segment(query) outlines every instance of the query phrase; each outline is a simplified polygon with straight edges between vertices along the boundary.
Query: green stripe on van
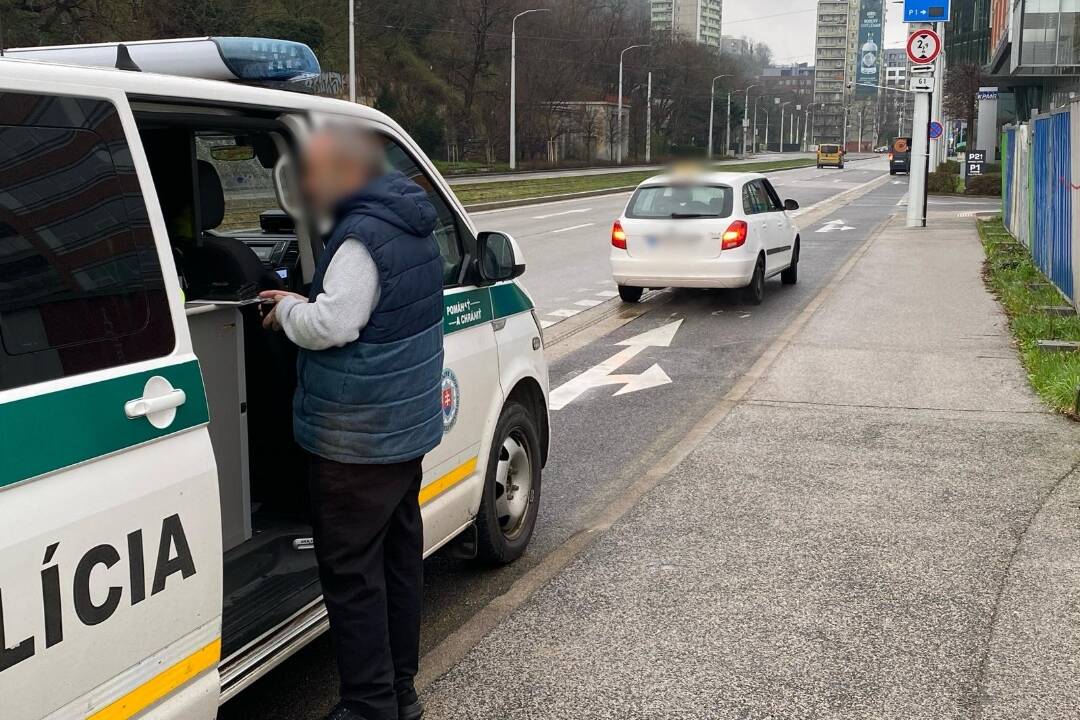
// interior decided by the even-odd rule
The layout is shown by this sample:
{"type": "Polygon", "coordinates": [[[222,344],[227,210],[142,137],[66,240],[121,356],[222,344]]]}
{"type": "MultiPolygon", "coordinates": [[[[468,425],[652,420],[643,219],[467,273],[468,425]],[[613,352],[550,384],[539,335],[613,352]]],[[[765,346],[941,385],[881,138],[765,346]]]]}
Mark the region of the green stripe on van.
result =
{"type": "Polygon", "coordinates": [[[126,375],[51,393],[0,404],[0,488],[8,485],[109,454],[208,422],[208,411],[199,364],[193,360],[184,363],[126,375]],[[145,418],[127,419],[123,408],[127,401],[141,397],[147,379],[156,375],[166,378],[174,388],[185,390],[186,402],[178,408],[174,422],[165,429],[154,428],[145,418]]]}
{"type": "Polygon", "coordinates": [[[530,310],[534,307],[525,292],[514,282],[454,293],[444,295],[444,334],[449,334],[530,310]]]}

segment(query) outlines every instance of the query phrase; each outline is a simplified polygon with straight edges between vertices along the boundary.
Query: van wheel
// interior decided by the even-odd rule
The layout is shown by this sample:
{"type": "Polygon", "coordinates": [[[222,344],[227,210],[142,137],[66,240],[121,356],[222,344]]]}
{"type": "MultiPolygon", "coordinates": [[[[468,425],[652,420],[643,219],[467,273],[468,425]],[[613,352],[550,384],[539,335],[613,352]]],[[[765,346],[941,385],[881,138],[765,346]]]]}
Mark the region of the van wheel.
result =
{"type": "Polygon", "coordinates": [[[798,268],[800,248],[797,240],[792,253],[792,258],[789,267],[781,272],[781,280],[783,285],[795,285],[798,280],[798,268]]]}
{"type": "Polygon", "coordinates": [[[504,407],[498,421],[488,462],[483,495],[476,521],[477,535],[477,559],[491,564],[504,564],[512,562],[523,554],[530,541],[534,530],[541,490],[541,474],[539,434],[536,421],[524,405],[510,400],[504,407]]]}
{"type": "Polygon", "coordinates": [[[837,166],[839,168],[837,169],[843,170],[844,168],[844,164],[842,163],[837,166]]]}
{"type": "Polygon", "coordinates": [[[764,296],[765,272],[765,262],[764,257],[759,257],[749,285],[744,289],[743,293],[744,301],[749,304],[754,305],[758,305],[762,304],[764,296]]]}
{"type": "Polygon", "coordinates": [[[620,285],[618,285],[618,291],[621,299],[626,302],[631,303],[637,303],[642,296],[644,288],[620,285]]]}

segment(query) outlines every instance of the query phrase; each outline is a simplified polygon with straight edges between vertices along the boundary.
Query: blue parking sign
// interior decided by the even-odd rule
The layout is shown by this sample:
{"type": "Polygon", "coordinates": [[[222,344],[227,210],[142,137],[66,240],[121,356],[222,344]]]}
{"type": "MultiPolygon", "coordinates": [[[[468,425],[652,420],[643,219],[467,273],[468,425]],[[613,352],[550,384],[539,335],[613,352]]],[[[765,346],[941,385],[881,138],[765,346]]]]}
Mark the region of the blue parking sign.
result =
{"type": "Polygon", "coordinates": [[[932,139],[936,139],[941,138],[944,132],[944,127],[940,122],[934,121],[929,124],[929,137],[932,139]]]}
{"type": "Polygon", "coordinates": [[[903,21],[908,23],[923,22],[949,22],[951,13],[951,0],[904,0],[903,21]]]}

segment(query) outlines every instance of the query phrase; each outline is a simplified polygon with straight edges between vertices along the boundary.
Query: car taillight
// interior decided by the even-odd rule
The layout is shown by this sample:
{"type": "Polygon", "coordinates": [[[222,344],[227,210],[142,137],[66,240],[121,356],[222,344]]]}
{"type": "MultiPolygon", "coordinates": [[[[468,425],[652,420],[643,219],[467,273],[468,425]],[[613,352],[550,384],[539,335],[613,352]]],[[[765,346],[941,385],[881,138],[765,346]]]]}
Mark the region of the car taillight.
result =
{"type": "Polygon", "coordinates": [[[611,243],[613,247],[625,250],[627,249],[626,240],[626,235],[620,223],[617,219],[613,225],[611,235],[611,243]]]}
{"type": "Polygon", "coordinates": [[[891,152],[889,153],[888,154],[888,160],[891,161],[893,160],[894,156],[892,152],[891,152]]]}
{"type": "Polygon", "coordinates": [[[722,250],[732,249],[742,246],[746,241],[748,230],[747,222],[740,220],[732,222],[722,236],[722,250]]]}

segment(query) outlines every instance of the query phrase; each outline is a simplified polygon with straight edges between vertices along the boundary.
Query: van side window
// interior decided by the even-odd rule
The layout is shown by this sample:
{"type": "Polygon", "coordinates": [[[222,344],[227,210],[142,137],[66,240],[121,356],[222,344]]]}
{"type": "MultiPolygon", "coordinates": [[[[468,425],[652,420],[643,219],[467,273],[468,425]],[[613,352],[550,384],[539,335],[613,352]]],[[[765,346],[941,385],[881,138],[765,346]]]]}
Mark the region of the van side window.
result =
{"type": "Polygon", "coordinates": [[[393,169],[401,172],[423,188],[438,213],[438,223],[433,233],[440,249],[443,261],[443,273],[444,287],[454,287],[460,285],[460,280],[463,257],[461,233],[462,229],[454,212],[435,188],[432,182],[408,152],[392,139],[386,138],[386,155],[389,163],[393,169]]]}
{"type": "Polygon", "coordinates": [[[173,329],[159,261],[135,169],[118,114],[110,102],[22,93],[0,93],[0,390],[168,355],[174,347],[173,329]]]}

